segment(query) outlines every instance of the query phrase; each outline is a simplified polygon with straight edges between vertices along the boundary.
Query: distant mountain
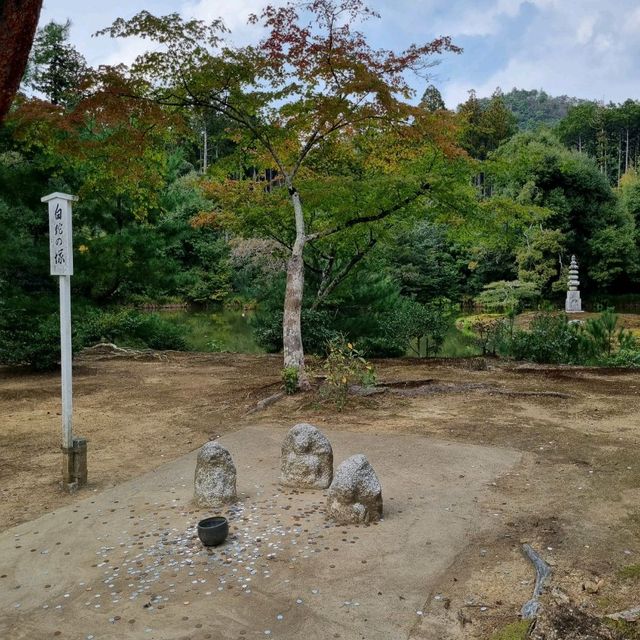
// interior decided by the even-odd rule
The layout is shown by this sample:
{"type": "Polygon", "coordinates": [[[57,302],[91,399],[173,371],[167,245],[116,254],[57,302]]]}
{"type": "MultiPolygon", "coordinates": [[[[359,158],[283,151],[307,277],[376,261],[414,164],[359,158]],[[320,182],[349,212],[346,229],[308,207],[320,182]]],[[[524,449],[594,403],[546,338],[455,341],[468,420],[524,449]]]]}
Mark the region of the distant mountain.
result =
{"type": "MultiPolygon", "coordinates": [[[[516,118],[518,129],[523,130],[532,130],[542,125],[553,126],[565,117],[569,108],[588,101],[564,95],[555,97],[549,95],[542,90],[526,90],[513,88],[510,92],[503,94],[504,102],[516,118]]],[[[488,105],[490,98],[481,98],[479,101],[484,109],[488,105]]]]}

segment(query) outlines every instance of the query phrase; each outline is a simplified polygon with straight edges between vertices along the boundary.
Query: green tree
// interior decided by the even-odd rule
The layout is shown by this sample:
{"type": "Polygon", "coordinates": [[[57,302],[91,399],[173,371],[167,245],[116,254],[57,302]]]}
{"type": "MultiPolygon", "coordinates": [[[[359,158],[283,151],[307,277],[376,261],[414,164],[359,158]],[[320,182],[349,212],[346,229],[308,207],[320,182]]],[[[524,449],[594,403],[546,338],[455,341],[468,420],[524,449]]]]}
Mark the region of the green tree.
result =
{"type": "Polygon", "coordinates": [[[469,153],[473,157],[480,160],[485,160],[490,152],[494,151],[504,141],[513,135],[516,131],[515,118],[506,105],[501,91],[498,87],[493,94],[489,102],[484,105],[477,97],[475,91],[470,91],[468,100],[457,108],[463,123],[462,145],[469,153]]]}
{"type": "Polygon", "coordinates": [[[435,85],[431,84],[427,86],[427,87],[420,101],[419,106],[430,112],[433,112],[445,109],[445,104],[440,92],[435,85]]]}
{"type": "MultiPolygon", "coordinates": [[[[421,123],[405,124],[412,118],[419,119],[420,111],[406,102],[412,92],[404,77],[407,71],[422,71],[432,63],[432,55],[457,50],[446,37],[421,46],[412,46],[400,53],[372,49],[362,34],[351,27],[359,21],[377,16],[359,0],[315,0],[304,5],[289,3],[282,7],[267,7],[250,21],[266,28],[266,36],[257,46],[233,47],[221,43],[221,22],[184,21],[176,14],[158,18],[144,11],[128,21],[120,19],[104,32],[114,37],[142,36],[152,42],[155,50],[139,57],[131,68],[139,96],[165,105],[218,112],[235,123],[236,142],[252,161],[250,165],[264,171],[277,171],[277,180],[265,185],[268,191],[274,187],[285,188],[291,212],[287,220],[281,219],[287,238],[281,238],[289,248],[283,324],[284,364],[298,369],[301,386],[307,386],[301,328],[301,314],[304,291],[304,257],[306,244],[387,218],[430,192],[431,184],[415,179],[378,204],[364,200],[348,218],[328,215],[315,232],[309,232],[310,213],[304,211],[300,183],[312,153],[324,151],[352,129],[396,127],[398,132],[414,135],[421,123]]],[[[356,247],[355,261],[362,249],[356,247]]]]}
{"type": "MultiPolygon", "coordinates": [[[[549,131],[535,134],[527,133],[519,134],[501,146],[494,155],[488,169],[494,193],[525,206],[536,205],[552,212],[545,221],[544,228],[562,232],[562,238],[550,236],[546,239],[561,243],[567,256],[575,253],[584,267],[581,271],[582,287],[588,289],[596,285],[601,289],[613,285],[623,274],[626,269],[632,269],[634,231],[629,226],[630,220],[622,214],[616,204],[615,196],[606,177],[593,160],[585,155],[567,150],[549,131]]],[[[551,247],[545,250],[548,254],[555,249],[551,247]]]]}
{"type": "Polygon", "coordinates": [[[85,58],[69,43],[69,34],[72,22],[68,20],[63,24],[52,21],[37,31],[27,67],[25,79],[25,84],[32,89],[44,95],[46,99],[54,105],[66,105],[77,99],[80,89],[81,81],[87,69],[85,58]]]}

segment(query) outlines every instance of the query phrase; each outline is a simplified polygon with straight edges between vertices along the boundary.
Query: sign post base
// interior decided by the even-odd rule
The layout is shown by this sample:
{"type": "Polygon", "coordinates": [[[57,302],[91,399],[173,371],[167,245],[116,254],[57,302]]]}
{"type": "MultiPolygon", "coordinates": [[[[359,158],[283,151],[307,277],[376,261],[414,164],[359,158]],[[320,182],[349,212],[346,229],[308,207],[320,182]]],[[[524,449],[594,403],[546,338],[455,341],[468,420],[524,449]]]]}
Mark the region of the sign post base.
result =
{"type": "Polygon", "coordinates": [[[62,485],[63,489],[71,493],[86,485],[88,476],[87,467],[87,439],[80,437],[73,437],[73,446],[69,448],[62,447],[63,456],[62,465],[62,485]]]}

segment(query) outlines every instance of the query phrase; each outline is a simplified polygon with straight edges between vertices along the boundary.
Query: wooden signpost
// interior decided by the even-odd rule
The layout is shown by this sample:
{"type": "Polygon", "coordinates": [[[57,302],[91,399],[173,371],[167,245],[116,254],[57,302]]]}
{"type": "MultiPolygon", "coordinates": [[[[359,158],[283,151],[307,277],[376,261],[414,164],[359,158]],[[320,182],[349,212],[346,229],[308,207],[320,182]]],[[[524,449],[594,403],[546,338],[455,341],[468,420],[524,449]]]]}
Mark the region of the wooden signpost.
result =
{"type": "Polygon", "coordinates": [[[63,453],[63,488],[70,492],[87,483],[86,439],[73,436],[72,416],[73,412],[72,391],[72,357],[70,279],[73,274],[72,213],[72,202],[78,200],[77,196],[56,192],[42,198],[41,201],[48,203],[50,246],[50,274],[59,277],[60,299],[61,370],[62,404],[62,436],[61,445],[63,453]]]}

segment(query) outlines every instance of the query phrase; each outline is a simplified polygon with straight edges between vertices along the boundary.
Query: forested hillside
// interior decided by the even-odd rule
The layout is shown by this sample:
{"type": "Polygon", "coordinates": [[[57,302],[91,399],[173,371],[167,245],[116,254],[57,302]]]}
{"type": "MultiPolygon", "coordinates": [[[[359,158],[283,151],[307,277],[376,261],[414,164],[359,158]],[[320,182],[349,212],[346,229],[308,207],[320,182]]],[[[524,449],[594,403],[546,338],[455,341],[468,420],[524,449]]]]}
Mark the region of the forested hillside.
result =
{"type": "MultiPolygon", "coordinates": [[[[535,130],[541,126],[554,127],[566,116],[571,108],[587,101],[567,96],[551,96],[543,90],[529,90],[513,88],[510,92],[503,94],[504,103],[515,117],[516,124],[519,130],[535,130]]],[[[490,98],[481,98],[480,102],[483,109],[489,104],[490,98]]]]}

